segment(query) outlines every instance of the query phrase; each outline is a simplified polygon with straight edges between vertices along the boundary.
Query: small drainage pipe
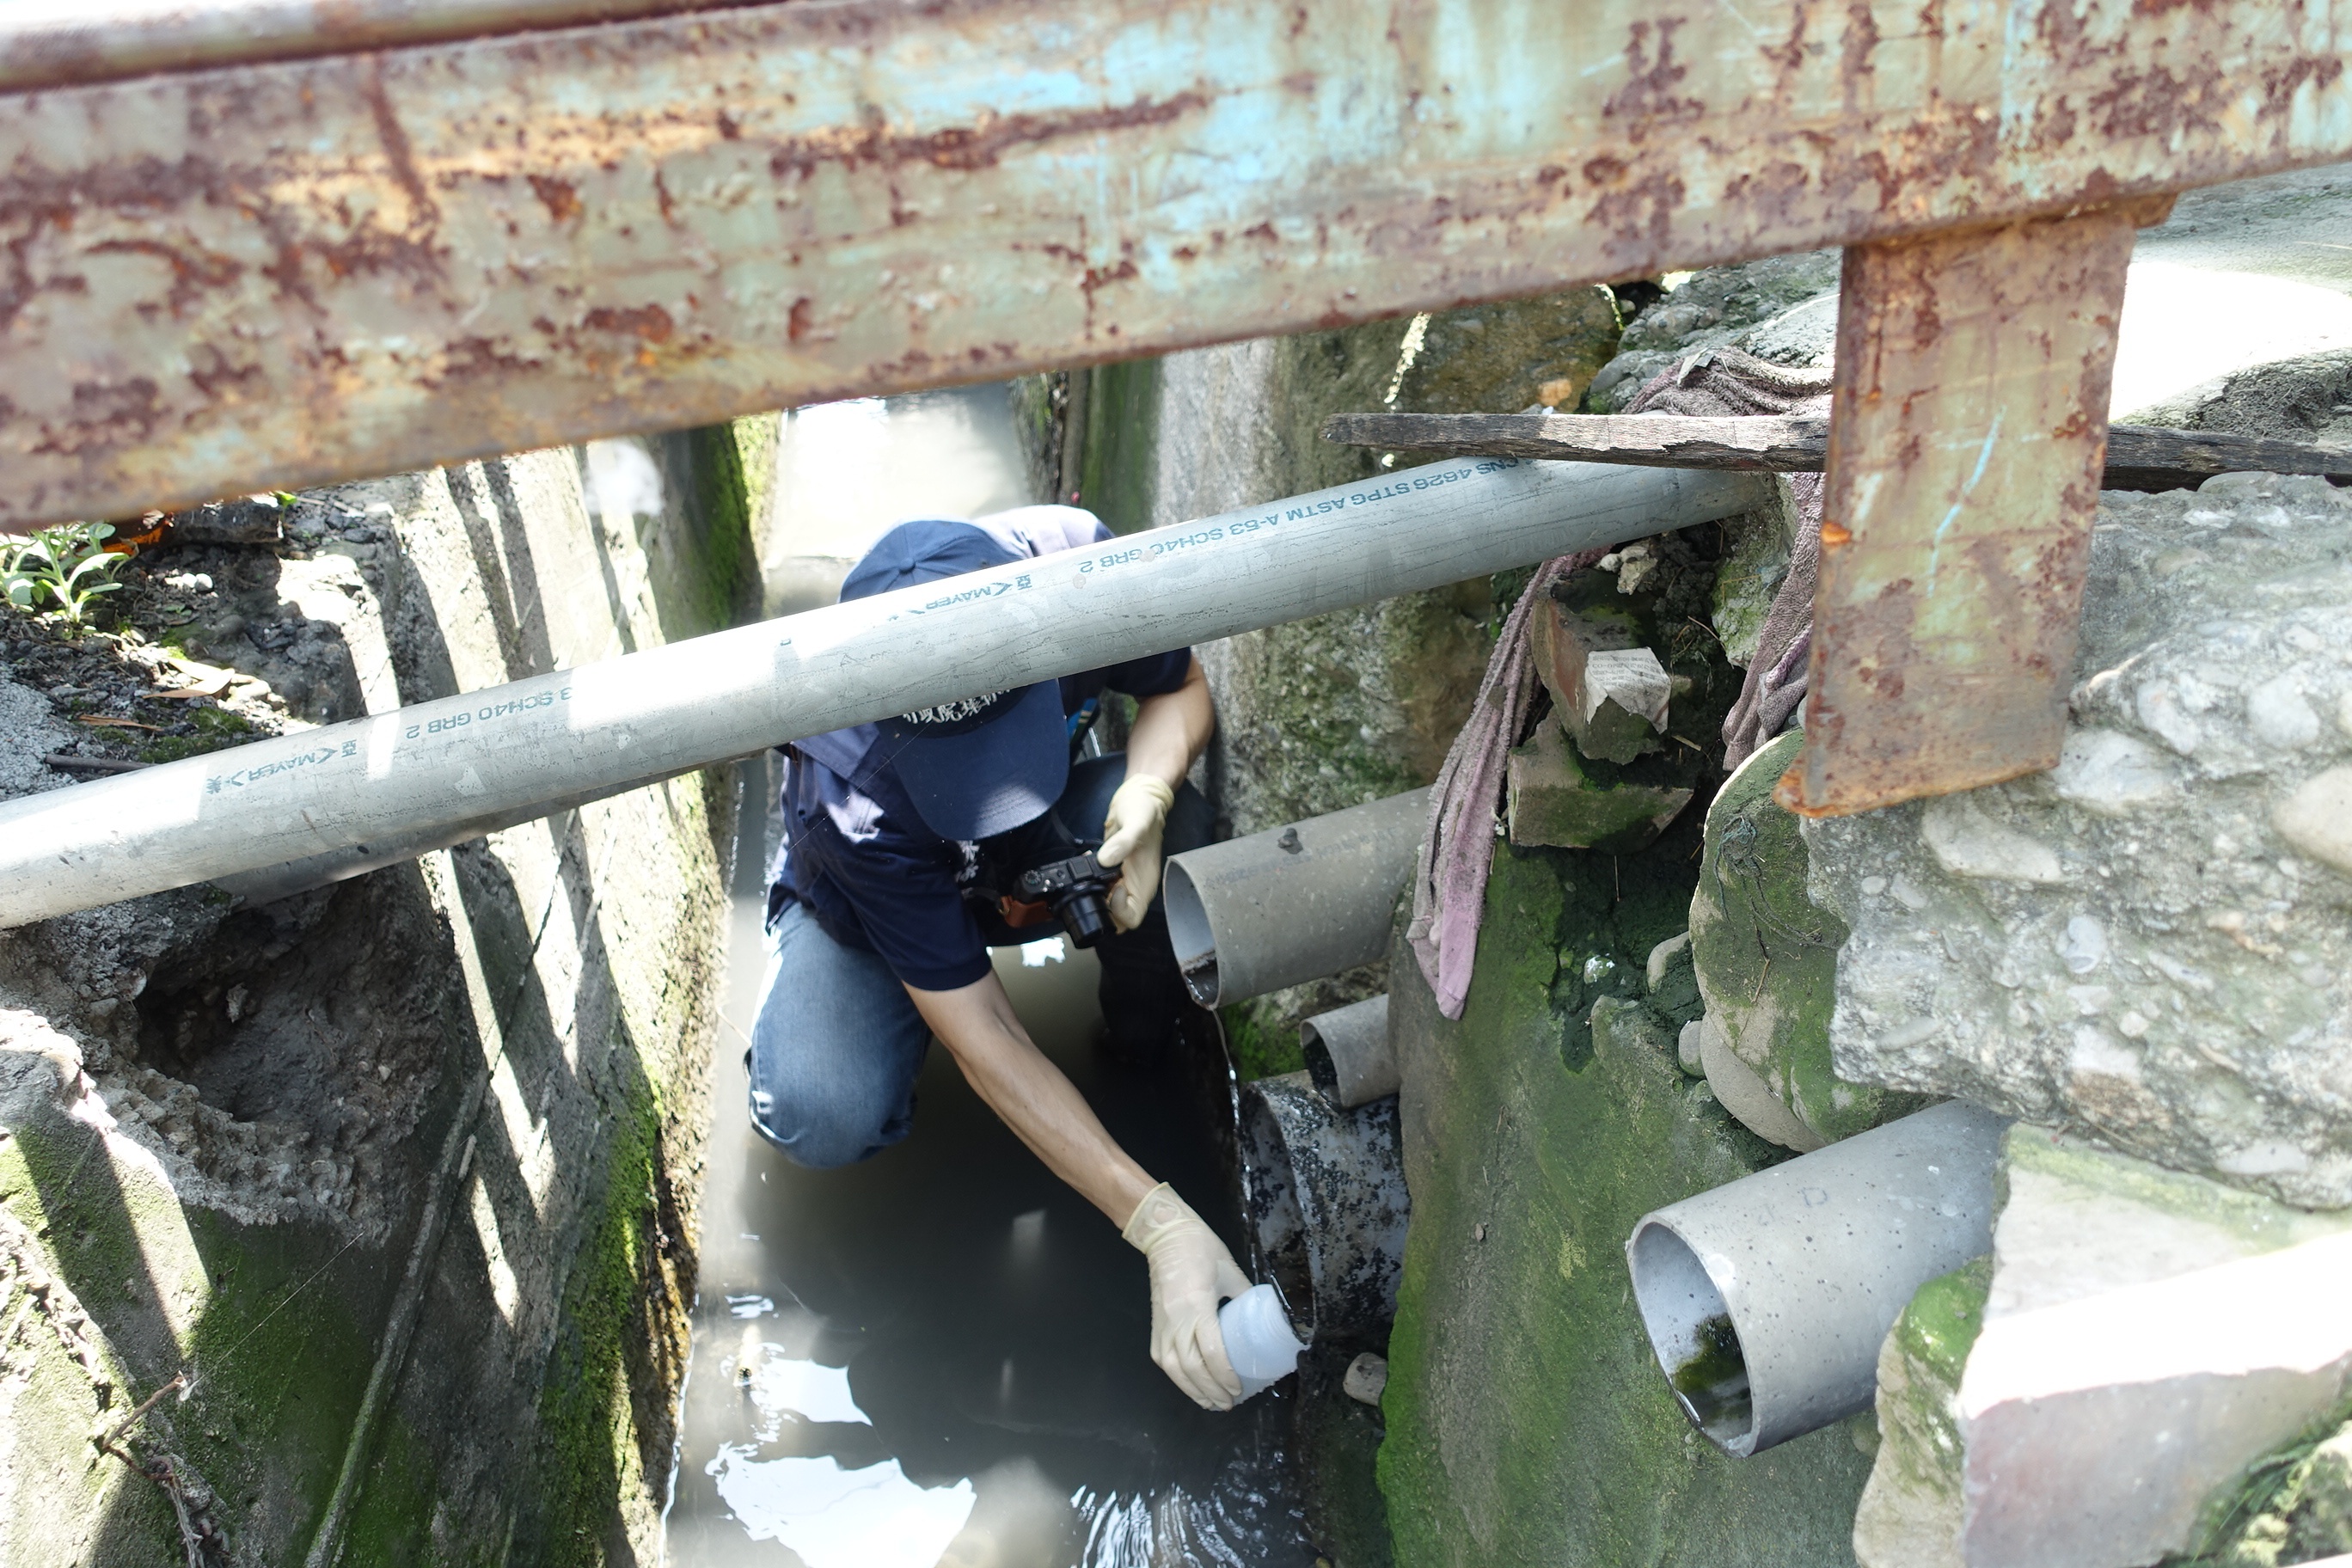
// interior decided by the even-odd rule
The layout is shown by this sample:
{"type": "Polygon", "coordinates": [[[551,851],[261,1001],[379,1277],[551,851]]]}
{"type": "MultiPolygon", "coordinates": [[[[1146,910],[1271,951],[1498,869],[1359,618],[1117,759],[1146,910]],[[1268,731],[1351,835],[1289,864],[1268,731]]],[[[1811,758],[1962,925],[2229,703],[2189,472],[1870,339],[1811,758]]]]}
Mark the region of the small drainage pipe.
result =
{"type": "Polygon", "coordinates": [[[1756,475],[1465,458],[614,658],[0,804],[0,926],[16,925],[128,898],[366,846],[427,841],[438,825],[508,821],[857,722],[1073,673],[1731,515],[1757,505],[1756,475]]]}
{"type": "Polygon", "coordinates": [[[1894,1321],[1921,1285],[1990,1250],[1994,1161],[2007,1118],[1952,1100],[1649,1214],[1638,1223],[1626,1247],[1634,1296],[1654,1350],[1686,1416],[1725,1453],[1746,1458],[1870,1406],[1879,1351],[1894,1321]]]}
{"type": "Polygon", "coordinates": [[[1394,1316],[1410,1203],[1403,1179],[1397,1102],[1393,1097],[1352,1110],[1335,1109],[1302,1072],[1251,1081],[1241,1088],[1241,1152],[1248,1217],[1261,1277],[1273,1280],[1309,1341],[1375,1333],[1394,1316]]]}
{"type": "Polygon", "coordinates": [[[1376,961],[1387,952],[1396,900],[1412,869],[1429,805],[1425,788],[1179,855],[1170,858],[1163,881],[1171,944],[1192,995],[1202,1006],[1214,1007],[1376,961]]]}
{"type": "Polygon", "coordinates": [[[1384,994],[1307,1019],[1300,1026],[1301,1044],[1310,1078],[1318,1090],[1341,1109],[1353,1109],[1399,1092],[1402,1076],[1388,1035],[1388,995],[1384,994]]]}

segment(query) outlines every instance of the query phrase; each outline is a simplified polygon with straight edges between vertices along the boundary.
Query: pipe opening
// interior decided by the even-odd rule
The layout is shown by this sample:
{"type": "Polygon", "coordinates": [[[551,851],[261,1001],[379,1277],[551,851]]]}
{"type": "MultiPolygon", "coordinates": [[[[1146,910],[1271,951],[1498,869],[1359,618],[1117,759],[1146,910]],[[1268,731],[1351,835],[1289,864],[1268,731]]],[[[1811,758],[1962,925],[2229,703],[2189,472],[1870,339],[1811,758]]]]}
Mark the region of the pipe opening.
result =
{"type": "Polygon", "coordinates": [[[1663,1223],[1649,1221],[1638,1232],[1630,1249],[1634,1295],[1654,1352],[1681,1409],[1701,1433],[1728,1452],[1743,1456],[1754,1450],[1755,1409],[1747,1361],[1728,1305],[1699,1258],[1682,1237],[1663,1223]]]}
{"type": "Polygon", "coordinates": [[[1275,1285],[1301,1341],[1313,1341],[1317,1314],[1307,1230],[1287,1142],[1273,1111],[1263,1097],[1244,1095],[1241,1114],[1240,1144],[1250,1237],[1256,1256],[1255,1276],[1275,1285]]]}
{"type": "Polygon", "coordinates": [[[1349,1110],[1399,1092],[1402,1079],[1388,1036],[1388,998],[1384,994],[1310,1017],[1298,1026],[1301,1049],[1310,1081],[1318,1091],[1335,1107],[1349,1110]]]}
{"type": "Polygon", "coordinates": [[[1162,888],[1171,942],[1188,991],[1196,1004],[1212,1009],[1219,1005],[1220,990],[1215,939],[1202,898],[1187,868],[1179,858],[1166,862],[1162,888]]]}
{"type": "Polygon", "coordinates": [[[1339,1075],[1331,1052],[1315,1021],[1311,1019],[1301,1024],[1299,1034],[1302,1053],[1310,1079],[1317,1091],[1336,1104],[1341,1104],[1339,1075]]]}

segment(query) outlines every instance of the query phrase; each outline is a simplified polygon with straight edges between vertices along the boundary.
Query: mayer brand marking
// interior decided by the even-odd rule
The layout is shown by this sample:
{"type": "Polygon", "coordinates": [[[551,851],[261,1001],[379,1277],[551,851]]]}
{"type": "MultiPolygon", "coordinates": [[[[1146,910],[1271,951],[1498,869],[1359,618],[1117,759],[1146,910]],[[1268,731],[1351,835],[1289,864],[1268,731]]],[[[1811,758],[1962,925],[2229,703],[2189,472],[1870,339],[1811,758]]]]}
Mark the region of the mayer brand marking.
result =
{"type": "Polygon", "coordinates": [[[292,757],[257,765],[207,779],[205,794],[217,794],[228,789],[240,789],[275,776],[340,759],[358,756],[359,748],[356,740],[347,740],[337,745],[325,745],[292,757]]]}
{"type": "Polygon", "coordinates": [[[979,600],[997,598],[1011,593],[1028,590],[1033,586],[1033,578],[1030,573],[1023,573],[1011,579],[979,584],[956,593],[940,595],[906,612],[910,615],[919,616],[979,600]]]}

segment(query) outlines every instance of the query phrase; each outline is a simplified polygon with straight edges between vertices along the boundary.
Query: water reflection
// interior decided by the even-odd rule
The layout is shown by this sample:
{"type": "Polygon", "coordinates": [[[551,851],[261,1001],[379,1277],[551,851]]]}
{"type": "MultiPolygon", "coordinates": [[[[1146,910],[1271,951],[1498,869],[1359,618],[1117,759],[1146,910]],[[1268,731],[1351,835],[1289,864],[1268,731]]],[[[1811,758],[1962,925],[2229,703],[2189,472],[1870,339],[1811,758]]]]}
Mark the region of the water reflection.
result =
{"type": "MultiPolygon", "coordinates": [[[[1142,1262],[1102,1216],[1054,1179],[972,1094],[943,1051],[934,1050],[919,1082],[916,1131],[907,1142],[846,1172],[794,1169],[750,1131],[740,1056],[765,958],[758,915],[772,785],[764,763],[747,766],[746,840],[739,851],[726,1018],[713,1080],[698,1304],[667,1534],[667,1561],[680,1568],[1054,1568],[1219,1564],[1233,1568],[1307,1568],[1313,1561],[1284,1464],[1286,1389],[1226,1415],[1196,1410],[1148,1360],[1149,1300],[1142,1262]]],[[[1094,958],[1052,938],[997,954],[997,969],[1025,1023],[1144,1165],[1191,1192],[1213,1192],[1222,1177],[1176,1065],[1121,1066],[1097,1055],[1094,958]]],[[[971,460],[971,443],[915,444],[865,456],[891,468],[903,497],[909,471],[936,457],[971,460]]],[[[1003,417],[1001,389],[980,389],[956,406],[1003,417]]],[[[818,555],[833,548],[812,526],[791,547],[818,555]]]]}

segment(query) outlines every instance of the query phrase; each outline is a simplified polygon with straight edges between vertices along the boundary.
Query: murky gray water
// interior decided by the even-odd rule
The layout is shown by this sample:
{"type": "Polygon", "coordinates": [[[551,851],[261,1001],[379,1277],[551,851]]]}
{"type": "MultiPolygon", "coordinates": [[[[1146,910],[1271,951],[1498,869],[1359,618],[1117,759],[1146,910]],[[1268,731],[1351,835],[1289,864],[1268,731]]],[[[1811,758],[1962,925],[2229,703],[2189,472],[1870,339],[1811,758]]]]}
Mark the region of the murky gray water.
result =
{"type": "MultiPolygon", "coordinates": [[[[809,1568],[1026,1568],[1195,1563],[1297,1568],[1312,1563],[1283,1458],[1287,1388],[1227,1415],[1198,1411],[1148,1359],[1149,1300],[1142,1261],[1099,1214],[1050,1175],[970,1090],[943,1050],[935,1047],[920,1081],[916,1128],[906,1142],[845,1172],[795,1169],[750,1131],[741,1055],[764,968],[761,876],[774,827],[767,769],[751,767],[736,881],[726,1027],[714,1073],[698,1304],[668,1533],[668,1561],[679,1568],[803,1563],[809,1568]]],[[[1224,1181],[1196,1094],[1175,1061],[1149,1068],[1110,1062],[1097,1050],[1094,963],[1055,941],[1000,953],[997,966],[1031,1035],[1067,1071],[1121,1142],[1205,1210],[1224,1181]]],[[[988,437],[1002,393],[982,390],[921,400],[909,436],[961,419],[988,437]]],[[[893,464],[895,504],[948,513],[979,508],[950,494],[927,503],[908,475],[940,446],[882,443],[877,460],[893,464]]],[[[805,517],[785,554],[820,559],[832,552],[805,517]]],[[[967,465],[989,441],[953,443],[957,485],[982,490],[967,465]]],[[[1012,461],[1009,421],[995,448],[1012,461]]]]}

